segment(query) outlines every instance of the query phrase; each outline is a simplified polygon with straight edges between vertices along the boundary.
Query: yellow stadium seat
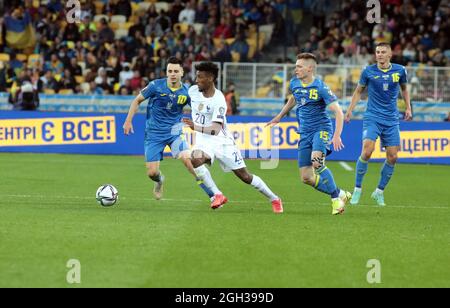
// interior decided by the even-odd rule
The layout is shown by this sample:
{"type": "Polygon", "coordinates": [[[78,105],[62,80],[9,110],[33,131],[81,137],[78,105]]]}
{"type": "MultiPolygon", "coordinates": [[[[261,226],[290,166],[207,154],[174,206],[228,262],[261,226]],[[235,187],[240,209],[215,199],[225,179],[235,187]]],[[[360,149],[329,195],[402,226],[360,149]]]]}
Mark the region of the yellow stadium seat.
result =
{"type": "Polygon", "coordinates": [[[326,75],[324,81],[330,88],[333,92],[337,92],[337,90],[341,89],[342,85],[342,81],[340,76],[338,75],[326,75]]]}
{"type": "Polygon", "coordinates": [[[94,3],[96,10],[96,14],[102,14],[103,6],[104,8],[104,3],[101,1],[95,1],[94,3]]]}
{"type": "Polygon", "coordinates": [[[58,94],[64,95],[68,95],[73,94],[73,90],[71,89],[63,89],[59,90],[58,94]]]}
{"type": "Polygon", "coordinates": [[[174,30],[177,26],[178,28],[179,26],[181,33],[186,34],[189,28],[189,24],[185,23],[178,23],[174,25],[174,30]]]}
{"type": "Polygon", "coordinates": [[[230,38],[225,40],[228,45],[231,46],[235,40],[235,38],[230,38]]]}
{"type": "Polygon", "coordinates": [[[0,61],[4,62],[8,62],[10,61],[10,57],[9,54],[1,53],[0,56],[0,61]]]}
{"type": "Polygon", "coordinates": [[[271,90],[271,86],[263,86],[265,87],[261,87],[257,89],[256,93],[256,97],[258,98],[267,97],[271,90]]]}
{"type": "Polygon", "coordinates": [[[16,59],[22,62],[26,62],[28,60],[28,56],[25,54],[17,54],[16,57],[16,59]]]}
{"type": "Polygon", "coordinates": [[[353,83],[358,83],[359,81],[360,76],[361,72],[362,71],[358,68],[355,68],[351,70],[351,78],[353,83]]]}
{"type": "Polygon", "coordinates": [[[219,47],[222,40],[221,38],[214,38],[213,41],[214,46],[217,48],[219,47]]]}
{"type": "Polygon", "coordinates": [[[80,84],[84,83],[85,78],[83,77],[85,76],[75,76],[75,81],[76,79],[77,84],[80,84]]]}
{"type": "Polygon", "coordinates": [[[51,94],[55,94],[55,91],[52,89],[44,89],[44,94],[51,95],[51,94]]]}

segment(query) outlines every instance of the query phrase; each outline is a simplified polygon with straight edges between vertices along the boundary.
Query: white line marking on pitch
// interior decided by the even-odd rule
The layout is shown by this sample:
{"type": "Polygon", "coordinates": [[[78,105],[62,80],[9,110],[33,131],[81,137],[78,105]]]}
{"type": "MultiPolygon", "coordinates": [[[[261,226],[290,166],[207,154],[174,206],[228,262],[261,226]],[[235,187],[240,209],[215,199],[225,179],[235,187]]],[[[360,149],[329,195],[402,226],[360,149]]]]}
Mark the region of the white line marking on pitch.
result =
{"type": "MultiPolygon", "coordinates": [[[[353,205],[346,206],[349,208],[363,208],[367,207],[385,209],[394,208],[417,209],[443,209],[450,210],[450,206],[441,205],[435,206],[415,206],[398,204],[396,205],[388,205],[385,207],[380,207],[376,205],[362,204],[361,205],[351,206],[353,205]]],[[[75,200],[94,200],[94,197],[72,196],[61,196],[27,195],[0,195],[0,198],[22,198],[26,199],[28,198],[45,199],[54,198],[58,199],[75,200]]],[[[209,203],[209,201],[205,199],[204,200],[192,199],[166,199],[164,198],[160,201],[167,202],[182,203],[184,202],[209,203]]],[[[304,201],[306,202],[293,202],[287,201],[283,204],[302,205],[308,205],[329,206],[331,203],[304,201]]],[[[234,200],[230,200],[229,203],[254,204],[259,204],[266,205],[270,203],[263,201],[252,201],[234,200]]],[[[123,197],[118,200],[137,201],[155,201],[152,197],[146,198],[123,197]]]]}
{"type": "Polygon", "coordinates": [[[354,170],[348,163],[344,162],[339,162],[340,165],[347,171],[352,171],[354,170]]]}

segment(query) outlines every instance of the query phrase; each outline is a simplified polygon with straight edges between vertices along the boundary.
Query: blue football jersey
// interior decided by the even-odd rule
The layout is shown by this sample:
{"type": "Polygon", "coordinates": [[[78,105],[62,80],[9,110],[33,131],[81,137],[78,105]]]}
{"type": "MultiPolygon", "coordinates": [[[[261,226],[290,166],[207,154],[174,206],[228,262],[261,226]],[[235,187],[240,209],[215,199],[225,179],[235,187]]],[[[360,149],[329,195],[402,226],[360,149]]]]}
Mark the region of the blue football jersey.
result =
{"type": "Polygon", "coordinates": [[[399,115],[397,103],[400,87],[400,85],[407,83],[407,73],[405,67],[397,64],[392,64],[390,69],[386,70],[380,70],[376,63],[375,65],[367,66],[362,72],[359,84],[368,88],[368,105],[363,119],[371,119],[385,125],[395,125],[399,123],[399,115]]]}
{"type": "Polygon", "coordinates": [[[188,95],[188,86],[184,85],[178,89],[170,89],[166,78],[152,81],[140,92],[145,99],[149,99],[147,111],[146,131],[151,133],[166,134],[176,134],[171,132],[175,129],[180,130],[180,123],[183,113],[183,109],[186,105],[190,105],[190,98],[188,95]]]}
{"type": "Polygon", "coordinates": [[[327,106],[332,103],[337,101],[338,99],[326,84],[321,80],[316,78],[310,85],[303,85],[301,81],[297,78],[293,78],[290,83],[290,90],[294,97],[297,104],[297,109],[296,113],[299,124],[299,134],[322,130],[333,131],[331,120],[326,110],[327,106]]]}

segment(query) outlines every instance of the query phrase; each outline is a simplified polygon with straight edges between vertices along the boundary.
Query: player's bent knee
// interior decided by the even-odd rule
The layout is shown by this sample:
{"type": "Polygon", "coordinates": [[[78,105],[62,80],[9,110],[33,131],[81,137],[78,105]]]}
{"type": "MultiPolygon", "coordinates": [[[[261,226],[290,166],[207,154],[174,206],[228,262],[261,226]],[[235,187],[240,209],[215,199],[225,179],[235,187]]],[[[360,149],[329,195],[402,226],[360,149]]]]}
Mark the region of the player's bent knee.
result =
{"type": "Polygon", "coordinates": [[[313,157],[311,161],[312,165],[315,170],[319,170],[321,168],[325,165],[325,161],[324,157],[313,157]]]}
{"type": "Polygon", "coordinates": [[[160,170],[148,169],[147,170],[147,176],[151,178],[154,177],[158,176],[160,172],[158,171],[160,170]]]}
{"type": "Polygon", "coordinates": [[[314,181],[314,177],[312,177],[308,175],[303,175],[302,174],[301,179],[304,184],[310,185],[314,185],[315,184],[314,181]]]}
{"type": "Polygon", "coordinates": [[[398,159],[398,154],[388,154],[387,159],[388,163],[392,165],[396,164],[396,163],[398,159]]]}

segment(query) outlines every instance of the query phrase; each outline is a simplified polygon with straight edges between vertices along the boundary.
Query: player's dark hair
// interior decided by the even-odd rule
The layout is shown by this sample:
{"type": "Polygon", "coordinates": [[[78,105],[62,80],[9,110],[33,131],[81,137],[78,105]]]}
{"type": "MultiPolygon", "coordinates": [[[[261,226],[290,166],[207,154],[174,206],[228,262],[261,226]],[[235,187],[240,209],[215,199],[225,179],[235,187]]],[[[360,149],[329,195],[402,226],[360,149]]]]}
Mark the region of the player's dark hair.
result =
{"type": "Polygon", "coordinates": [[[317,58],[314,54],[310,53],[302,53],[297,56],[297,60],[302,60],[300,59],[309,60],[313,60],[316,64],[318,63],[317,58]]]}
{"type": "Polygon", "coordinates": [[[196,72],[197,71],[206,72],[211,74],[214,78],[214,81],[216,81],[218,77],[219,71],[219,69],[217,65],[212,62],[202,62],[202,63],[195,65],[196,72]]]}
{"type": "Polygon", "coordinates": [[[382,43],[378,43],[376,46],[376,48],[381,47],[388,47],[386,48],[391,49],[391,45],[390,44],[385,42],[380,42],[382,43]]]}
{"type": "Polygon", "coordinates": [[[176,57],[170,57],[168,60],[167,64],[178,64],[182,67],[183,67],[183,63],[182,60],[181,60],[176,57]]]}

